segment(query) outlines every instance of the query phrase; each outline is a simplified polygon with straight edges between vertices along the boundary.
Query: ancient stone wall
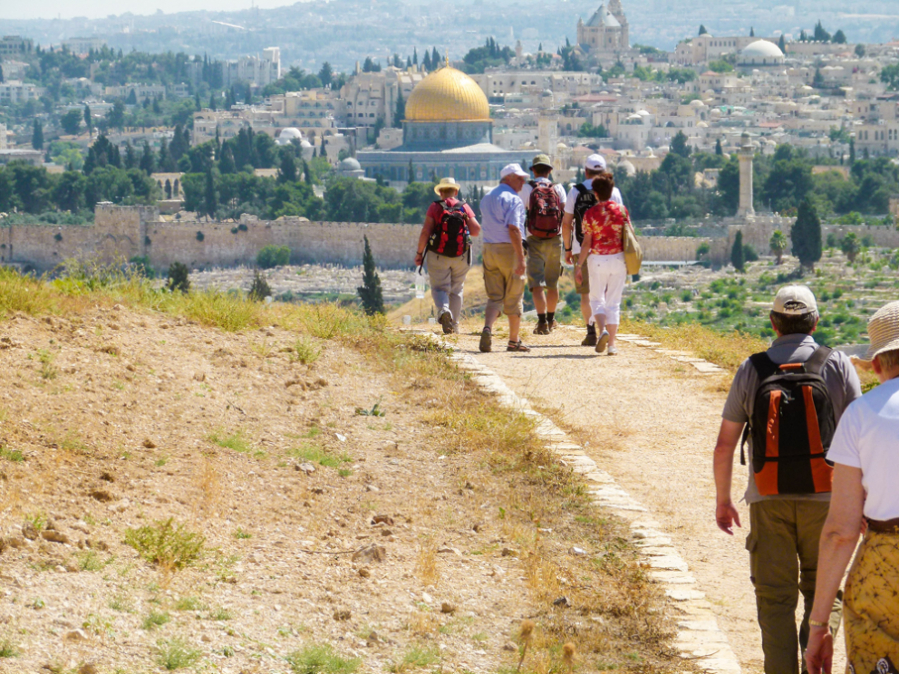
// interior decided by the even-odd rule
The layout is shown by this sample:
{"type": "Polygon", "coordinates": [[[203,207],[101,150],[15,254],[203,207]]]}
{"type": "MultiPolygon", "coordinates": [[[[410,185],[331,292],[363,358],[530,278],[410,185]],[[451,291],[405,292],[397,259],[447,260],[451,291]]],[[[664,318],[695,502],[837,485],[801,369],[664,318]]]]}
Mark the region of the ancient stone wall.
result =
{"type": "MultiPolygon", "coordinates": [[[[94,226],[14,225],[0,228],[0,261],[27,265],[42,271],[52,268],[67,258],[97,258],[105,262],[126,260],[136,256],[147,256],[152,266],[163,269],[177,261],[194,268],[221,267],[252,263],[260,249],[267,245],[288,246],[292,251],[292,261],[296,263],[317,263],[353,266],[361,264],[363,255],[363,237],[368,236],[377,264],[383,268],[407,268],[412,266],[420,229],[417,225],[377,223],[341,223],[309,222],[296,217],[270,222],[244,215],[240,223],[190,221],[162,222],[155,207],[126,207],[101,204],[97,206],[94,226]]],[[[696,247],[705,242],[711,245],[711,260],[726,263],[735,232],[744,232],[744,241],[762,254],[768,253],[768,241],[774,229],[779,228],[789,235],[790,221],[778,218],[765,218],[747,224],[729,226],[727,238],[639,236],[646,261],[687,261],[696,259],[696,247]]],[[[876,245],[898,247],[898,229],[886,227],[847,227],[825,226],[823,236],[833,232],[842,237],[846,231],[855,231],[860,237],[871,236],[876,245]]],[[[476,258],[481,252],[481,239],[476,237],[474,252],[476,258]]]]}

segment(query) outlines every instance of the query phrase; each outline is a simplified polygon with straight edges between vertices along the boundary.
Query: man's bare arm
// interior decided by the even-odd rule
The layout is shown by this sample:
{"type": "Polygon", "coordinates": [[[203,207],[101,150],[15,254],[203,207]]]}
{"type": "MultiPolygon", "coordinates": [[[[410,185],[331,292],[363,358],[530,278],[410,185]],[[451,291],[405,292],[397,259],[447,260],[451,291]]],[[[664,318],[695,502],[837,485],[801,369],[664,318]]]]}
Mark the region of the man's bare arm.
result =
{"type": "Polygon", "coordinates": [[[723,419],[714,452],[713,465],[716,488],[716,522],[720,529],[733,536],[733,525],[741,526],[739,514],[732,501],[731,493],[734,453],[741,436],[744,424],[723,419]]]}

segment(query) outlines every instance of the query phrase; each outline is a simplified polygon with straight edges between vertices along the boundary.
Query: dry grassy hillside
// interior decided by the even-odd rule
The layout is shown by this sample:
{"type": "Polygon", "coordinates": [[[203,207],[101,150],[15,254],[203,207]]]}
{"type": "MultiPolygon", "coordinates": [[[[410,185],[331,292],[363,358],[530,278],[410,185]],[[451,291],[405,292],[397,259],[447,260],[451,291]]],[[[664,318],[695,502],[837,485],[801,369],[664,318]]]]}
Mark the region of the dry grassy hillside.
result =
{"type": "Polygon", "coordinates": [[[519,628],[523,618],[537,623],[522,672],[565,671],[561,646],[570,640],[585,671],[685,671],[685,663],[672,656],[665,604],[642,570],[619,522],[599,518],[589,505],[578,477],[554,463],[525,418],[503,410],[479,391],[430,343],[386,330],[381,323],[328,306],[262,306],[219,294],[174,295],[153,290],[140,281],[96,273],[46,284],[0,270],[0,576],[0,672],[152,672],[187,668],[202,672],[513,671],[520,657],[519,628]],[[575,544],[588,555],[566,553],[575,544]]]}

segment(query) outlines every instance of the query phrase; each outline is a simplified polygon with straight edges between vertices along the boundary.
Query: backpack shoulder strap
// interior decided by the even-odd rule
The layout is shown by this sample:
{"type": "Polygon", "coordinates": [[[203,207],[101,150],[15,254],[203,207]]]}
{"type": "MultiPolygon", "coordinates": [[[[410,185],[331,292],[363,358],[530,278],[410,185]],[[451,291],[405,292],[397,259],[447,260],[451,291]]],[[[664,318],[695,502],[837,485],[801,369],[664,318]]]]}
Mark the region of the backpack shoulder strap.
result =
{"type": "Polygon", "coordinates": [[[587,194],[588,190],[582,183],[578,183],[575,185],[575,189],[579,192],[579,194],[583,195],[587,194]]]}
{"type": "Polygon", "coordinates": [[[529,180],[528,183],[532,188],[533,189],[537,187],[537,181],[535,180],[529,180]]]}
{"type": "Polygon", "coordinates": [[[773,362],[766,352],[760,352],[750,356],[749,359],[751,365],[757,373],[760,383],[772,376],[779,370],[779,366],[773,362]]]}
{"type": "MultiPolygon", "coordinates": [[[[773,362],[766,352],[761,352],[751,355],[748,360],[751,366],[756,371],[759,382],[757,386],[774,374],[779,371],[779,366],[773,362]]],[[[751,431],[751,422],[748,422],[744,427],[740,444],[740,461],[741,465],[746,465],[745,450],[745,446],[750,435],[751,431]]]]}
{"type": "Polygon", "coordinates": [[[805,368],[807,372],[818,375],[820,374],[825,364],[833,352],[833,349],[820,345],[812,355],[805,363],[805,368]]]}

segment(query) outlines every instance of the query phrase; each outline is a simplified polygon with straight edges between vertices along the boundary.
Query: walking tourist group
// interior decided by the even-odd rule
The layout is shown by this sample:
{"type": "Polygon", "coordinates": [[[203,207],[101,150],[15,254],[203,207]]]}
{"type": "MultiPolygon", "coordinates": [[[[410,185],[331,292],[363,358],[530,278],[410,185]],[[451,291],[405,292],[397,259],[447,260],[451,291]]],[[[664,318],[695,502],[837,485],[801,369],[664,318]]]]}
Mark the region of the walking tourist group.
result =
{"type": "MultiPolygon", "coordinates": [[[[744,497],[751,515],[746,544],[750,560],[750,580],[754,587],[766,674],[831,673],[835,634],[843,622],[847,654],[847,671],[856,674],[898,674],[898,545],[900,425],[900,393],[898,389],[898,324],[900,305],[896,300],[879,309],[867,323],[870,345],[864,365],[873,369],[881,383],[863,395],[855,367],[844,353],[818,344],[813,336],[820,318],[815,296],[807,286],[791,285],[778,290],[768,318],[777,337],[766,351],[752,355],[740,365],[727,396],[713,459],[716,494],[715,520],[720,529],[731,536],[742,521],[731,497],[736,448],[749,473],[744,497]],[[802,619],[796,624],[799,595],[803,597],[802,619]]],[[[451,178],[443,178],[434,189],[438,197],[428,210],[418,244],[415,264],[427,267],[438,320],[445,334],[458,333],[465,277],[472,264],[471,236],[483,236],[483,276],[488,299],[478,349],[489,353],[493,347],[493,327],[502,312],[509,323],[508,352],[529,353],[521,337],[525,283],[531,292],[538,320],[534,335],[548,335],[555,329],[563,262],[574,267],[574,282],[587,332],[581,344],[614,357],[622,296],[628,275],[639,272],[642,257],[626,206],[602,155],[589,155],[584,164],[585,180],[568,191],[551,181],[552,162],[543,154],[535,156],[528,175],[517,163],[502,168],[500,184],[481,199],[481,224],[469,206],[457,200],[459,185],[451,178]]]]}

